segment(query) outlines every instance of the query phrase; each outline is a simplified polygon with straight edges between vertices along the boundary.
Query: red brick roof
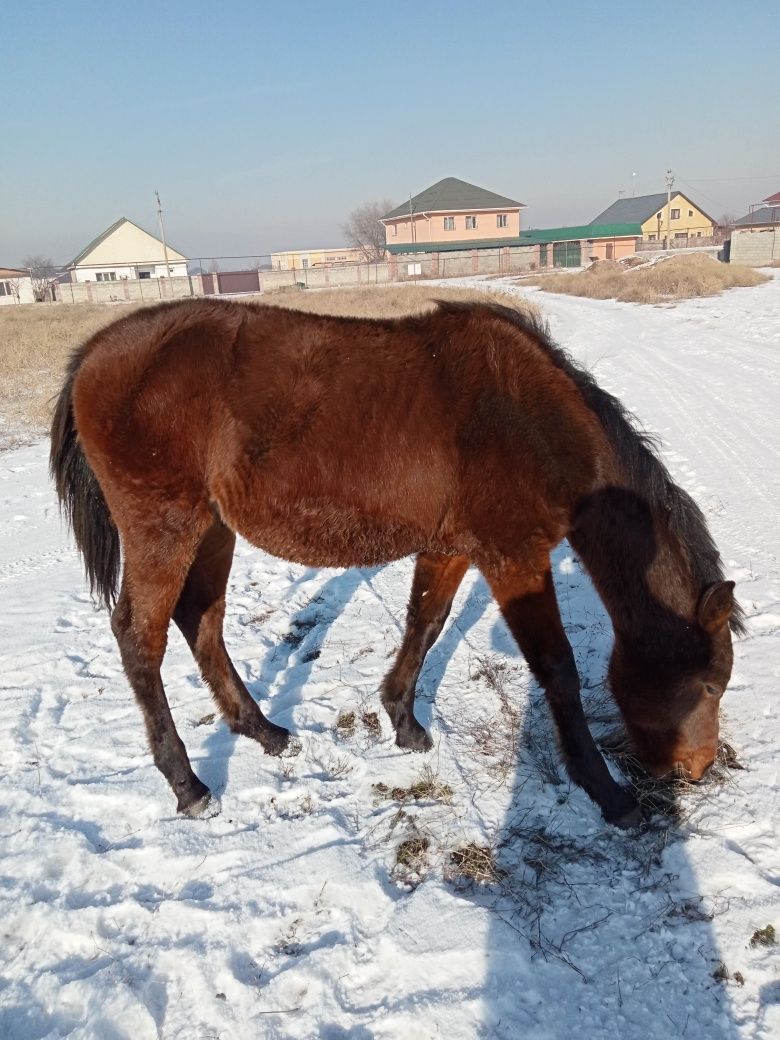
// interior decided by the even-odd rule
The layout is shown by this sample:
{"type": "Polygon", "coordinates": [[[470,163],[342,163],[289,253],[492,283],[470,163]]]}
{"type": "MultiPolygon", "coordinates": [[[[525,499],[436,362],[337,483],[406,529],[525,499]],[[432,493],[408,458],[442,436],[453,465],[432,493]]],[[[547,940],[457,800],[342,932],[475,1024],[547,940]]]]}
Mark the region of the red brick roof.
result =
{"type": "Polygon", "coordinates": [[[771,207],[774,206],[780,206],[780,192],[776,192],[776,193],[768,197],[763,200],[765,204],[771,207]]]}

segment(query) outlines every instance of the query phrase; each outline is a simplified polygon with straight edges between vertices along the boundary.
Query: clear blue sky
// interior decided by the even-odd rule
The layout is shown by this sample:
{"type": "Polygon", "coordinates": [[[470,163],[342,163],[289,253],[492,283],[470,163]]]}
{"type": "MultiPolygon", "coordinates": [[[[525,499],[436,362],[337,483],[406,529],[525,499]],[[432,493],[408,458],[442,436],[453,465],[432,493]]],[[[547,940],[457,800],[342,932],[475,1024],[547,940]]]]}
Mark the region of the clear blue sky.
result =
{"type": "Polygon", "coordinates": [[[586,223],[636,181],[637,195],[664,190],[664,171],[671,165],[679,187],[717,218],[726,209],[742,214],[751,203],[780,188],[780,74],[770,42],[777,30],[777,2],[527,2],[293,0],[264,3],[241,0],[135,0],[131,3],[29,2],[4,5],[0,27],[0,66],[4,101],[0,118],[0,264],[15,264],[29,253],[44,253],[63,263],[121,215],[154,230],[153,190],[161,191],[169,239],[190,257],[252,253],[295,247],[339,244],[343,219],[356,204],[388,197],[396,204],[444,176],[458,177],[526,202],[525,227],[586,223]]]}

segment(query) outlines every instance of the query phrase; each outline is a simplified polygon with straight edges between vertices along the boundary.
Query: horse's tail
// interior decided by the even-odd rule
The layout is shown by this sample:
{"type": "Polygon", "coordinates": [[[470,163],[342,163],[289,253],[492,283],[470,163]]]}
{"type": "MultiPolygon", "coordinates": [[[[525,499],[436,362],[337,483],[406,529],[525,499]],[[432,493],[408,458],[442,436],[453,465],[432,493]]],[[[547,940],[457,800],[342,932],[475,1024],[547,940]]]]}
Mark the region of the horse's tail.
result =
{"type": "Polygon", "coordinates": [[[110,610],[115,602],[120,568],[120,545],[118,531],[112,520],[101,488],[80,444],[74,418],[72,400],[74,380],[83,357],[83,350],[75,353],[71,360],[65,382],[58,397],[51,426],[50,473],[54,480],[61,508],[65,515],[83,560],[91,592],[110,610]]]}

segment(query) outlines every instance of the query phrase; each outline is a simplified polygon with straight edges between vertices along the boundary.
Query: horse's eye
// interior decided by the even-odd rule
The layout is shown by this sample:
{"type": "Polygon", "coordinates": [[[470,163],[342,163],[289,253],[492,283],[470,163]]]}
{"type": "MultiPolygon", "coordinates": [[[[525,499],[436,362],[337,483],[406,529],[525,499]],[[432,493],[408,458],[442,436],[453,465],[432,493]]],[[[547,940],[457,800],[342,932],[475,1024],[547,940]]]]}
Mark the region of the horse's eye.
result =
{"type": "Polygon", "coordinates": [[[711,697],[715,698],[719,698],[723,695],[723,690],[717,686],[711,683],[704,683],[704,690],[705,694],[711,697]]]}

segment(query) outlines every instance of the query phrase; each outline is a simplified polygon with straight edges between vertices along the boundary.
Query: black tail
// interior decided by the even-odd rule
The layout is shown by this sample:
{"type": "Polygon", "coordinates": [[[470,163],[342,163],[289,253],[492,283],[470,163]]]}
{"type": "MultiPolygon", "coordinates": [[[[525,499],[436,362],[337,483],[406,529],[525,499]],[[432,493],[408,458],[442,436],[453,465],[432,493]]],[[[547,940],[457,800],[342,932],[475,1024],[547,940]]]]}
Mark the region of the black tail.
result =
{"type": "Polygon", "coordinates": [[[51,427],[50,472],[54,480],[61,507],[65,514],[83,560],[91,591],[110,610],[115,602],[120,569],[120,545],[118,531],[111,518],[103,493],[81,447],[75,426],[72,405],[73,383],[84,353],[78,350],[71,359],[65,382],[58,398],[51,427]]]}

